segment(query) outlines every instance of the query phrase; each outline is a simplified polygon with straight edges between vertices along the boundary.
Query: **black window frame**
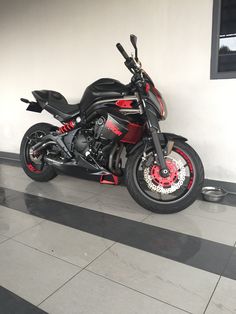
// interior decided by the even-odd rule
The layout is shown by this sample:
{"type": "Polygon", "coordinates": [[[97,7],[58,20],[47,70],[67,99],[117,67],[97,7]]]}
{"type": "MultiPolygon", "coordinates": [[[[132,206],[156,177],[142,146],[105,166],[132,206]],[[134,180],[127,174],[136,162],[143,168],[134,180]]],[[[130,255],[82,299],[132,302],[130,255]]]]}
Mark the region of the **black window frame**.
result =
{"type": "Polygon", "coordinates": [[[219,72],[218,70],[219,50],[220,27],[221,19],[221,0],[213,0],[213,12],[212,31],[212,35],[211,56],[211,69],[210,78],[213,79],[231,79],[236,78],[236,71],[219,72]]]}

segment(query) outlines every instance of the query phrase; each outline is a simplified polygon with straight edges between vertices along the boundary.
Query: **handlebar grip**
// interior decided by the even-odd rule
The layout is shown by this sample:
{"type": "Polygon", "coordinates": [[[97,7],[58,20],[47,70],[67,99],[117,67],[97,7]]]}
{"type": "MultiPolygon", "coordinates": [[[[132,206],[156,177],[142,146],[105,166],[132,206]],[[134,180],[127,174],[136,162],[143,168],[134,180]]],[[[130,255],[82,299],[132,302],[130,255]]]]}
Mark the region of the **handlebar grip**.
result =
{"type": "Polygon", "coordinates": [[[121,44],[119,43],[118,42],[116,46],[117,48],[125,59],[127,60],[129,57],[128,55],[121,44]]]}
{"type": "Polygon", "coordinates": [[[21,101],[25,103],[30,103],[30,101],[29,100],[24,98],[20,98],[21,101]]]}

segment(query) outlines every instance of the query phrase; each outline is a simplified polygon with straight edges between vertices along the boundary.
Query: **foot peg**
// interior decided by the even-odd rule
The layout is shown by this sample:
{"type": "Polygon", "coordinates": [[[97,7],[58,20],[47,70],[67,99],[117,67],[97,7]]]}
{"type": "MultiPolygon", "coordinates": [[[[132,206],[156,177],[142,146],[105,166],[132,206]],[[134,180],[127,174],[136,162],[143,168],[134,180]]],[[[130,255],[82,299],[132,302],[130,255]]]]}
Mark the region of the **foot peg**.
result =
{"type": "Polygon", "coordinates": [[[101,175],[100,180],[100,184],[116,185],[120,184],[119,183],[119,181],[118,176],[114,175],[101,175]],[[108,178],[108,176],[112,179],[106,179],[107,176],[108,178]]]}

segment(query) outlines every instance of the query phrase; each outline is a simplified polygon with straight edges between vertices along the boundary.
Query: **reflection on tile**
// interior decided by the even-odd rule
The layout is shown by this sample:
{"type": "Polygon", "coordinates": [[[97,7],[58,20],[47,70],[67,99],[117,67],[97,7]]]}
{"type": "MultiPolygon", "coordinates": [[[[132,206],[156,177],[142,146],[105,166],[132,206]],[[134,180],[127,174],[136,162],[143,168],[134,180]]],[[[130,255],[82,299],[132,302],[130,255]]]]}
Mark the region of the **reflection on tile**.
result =
{"type": "Polygon", "coordinates": [[[7,237],[11,237],[41,222],[42,220],[43,219],[28,215],[20,212],[3,206],[0,206],[0,233],[1,235],[5,235],[7,237]]]}
{"type": "Polygon", "coordinates": [[[52,182],[59,187],[64,187],[77,191],[83,191],[92,192],[98,194],[98,193],[102,193],[107,190],[108,186],[106,185],[102,185],[98,182],[95,182],[91,180],[81,179],[83,178],[68,176],[64,175],[60,175],[56,177],[52,182]]]}
{"type": "Polygon", "coordinates": [[[99,274],[158,299],[193,313],[202,313],[211,295],[219,277],[219,276],[197,269],[178,263],[169,260],[161,257],[122,245],[116,244],[99,258],[87,267],[88,269],[99,274]]]}
{"type": "Polygon", "coordinates": [[[210,303],[205,313],[208,314],[221,314],[232,313],[236,313],[236,281],[231,279],[225,278],[222,277],[220,280],[218,285],[214,293],[210,303]]]}
{"type": "Polygon", "coordinates": [[[108,192],[106,194],[104,193],[100,195],[93,197],[84,202],[80,203],[80,206],[101,212],[111,214],[117,216],[118,216],[137,221],[141,221],[151,213],[137,204],[134,200],[130,198],[124,198],[123,200],[121,194],[118,198],[118,196],[111,195],[110,196],[108,192]]]}
{"type": "Polygon", "coordinates": [[[50,313],[65,314],[65,313],[76,314],[80,313],[93,314],[135,314],[142,313],[155,314],[159,313],[172,314],[180,314],[185,312],[136,292],[132,290],[117,284],[108,280],[86,271],[83,271],[79,274],[47,300],[39,306],[50,313]]]}
{"type": "Polygon", "coordinates": [[[9,188],[34,195],[41,196],[46,198],[59,200],[65,202],[77,205],[83,201],[87,200],[87,199],[96,195],[91,188],[86,191],[78,189],[78,190],[66,187],[61,186],[53,183],[54,182],[37,182],[33,181],[28,178],[17,178],[13,180],[11,177],[6,177],[4,181],[0,183],[0,187],[1,186],[9,188]]]}
{"type": "Polygon", "coordinates": [[[215,220],[211,220],[204,218],[192,215],[188,215],[183,212],[171,215],[160,215],[154,214],[150,215],[146,220],[145,218],[145,223],[153,225],[183,233],[188,234],[220,243],[234,246],[236,239],[236,225],[229,224],[224,222],[215,220]],[[225,232],[218,232],[222,230],[225,232]]]}
{"type": "Polygon", "coordinates": [[[38,251],[25,246],[12,240],[8,240],[0,245],[0,270],[1,268],[0,277],[0,281],[3,286],[31,303],[35,305],[41,302],[70,278],[78,272],[80,268],[67,263],[38,251]]]}
{"type": "Polygon", "coordinates": [[[27,231],[22,233],[14,238],[16,240],[38,249],[49,254],[50,254],[77,265],[81,267],[84,267],[99,255],[106,249],[111,246],[113,242],[97,236],[58,224],[46,221],[41,224],[34,227],[27,231]]]}
{"type": "Polygon", "coordinates": [[[235,207],[221,204],[208,202],[197,200],[191,206],[184,210],[185,214],[200,216],[204,218],[208,218],[213,220],[217,220],[236,225],[236,212],[235,207]]]}

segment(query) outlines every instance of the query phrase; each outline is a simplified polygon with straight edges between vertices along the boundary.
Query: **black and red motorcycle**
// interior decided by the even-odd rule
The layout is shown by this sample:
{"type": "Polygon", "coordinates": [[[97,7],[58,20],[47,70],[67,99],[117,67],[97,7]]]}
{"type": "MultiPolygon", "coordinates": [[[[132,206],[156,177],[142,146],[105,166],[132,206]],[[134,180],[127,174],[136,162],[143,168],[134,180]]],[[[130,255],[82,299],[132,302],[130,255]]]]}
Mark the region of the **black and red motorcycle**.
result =
{"type": "Polygon", "coordinates": [[[88,173],[101,176],[101,183],[118,183],[118,178],[124,174],[128,190],[136,202],[145,208],[157,213],[173,213],[182,210],[194,202],[202,188],[204,177],[204,171],[202,163],[197,153],[186,143],[187,139],[181,136],[170,133],[164,133],[160,131],[159,121],[165,120],[167,116],[166,104],[148,74],[144,71],[138,58],[137,43],[137,37],[131,34],[130,39],[135,51],[135,56],[128,56],[121,44],[116,45],[125,60],[125,64],[132,74],[131,83],[125,85],[116,80],[108,78],[99,79],[87,87],[79,104],[69,105],[64,96],[57,92],[50,90],[39,90],[31,92],[37,101],[21,100],[29,104],[26,110],[40,112],[44,109],[50,113],[63,124],[59,127],[45,123],[40,123],[33,126],[27,131],[23,138],[20,151],[22,166],[27,175],[35,181],[48,181],[54,178],[57,174],[56,168],[63,166],[76,166],[88,173]],[[122,163],[124,163],[123,152],[126,151],[126,164],[124,169],[122,163]]]}

